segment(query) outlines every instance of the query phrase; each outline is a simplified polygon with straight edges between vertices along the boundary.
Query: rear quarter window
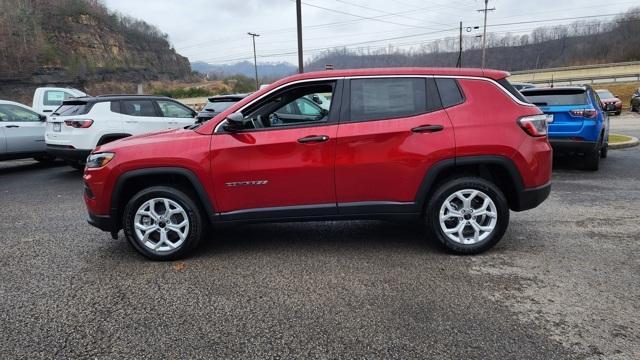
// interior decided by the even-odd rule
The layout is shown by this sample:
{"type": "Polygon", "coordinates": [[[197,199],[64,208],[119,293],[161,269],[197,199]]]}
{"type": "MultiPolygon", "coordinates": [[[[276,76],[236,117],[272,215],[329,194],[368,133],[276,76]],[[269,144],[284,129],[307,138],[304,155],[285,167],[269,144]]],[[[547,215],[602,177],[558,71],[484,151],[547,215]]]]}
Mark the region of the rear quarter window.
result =
{"type": "Polygon", "coordinates": [[[460,104],[464,102],[464,96],[456,80],[455,79],[441,78],[436,79],[436,83],[441,100],[442,106],[446,108],[454,106],[460,104]]]}

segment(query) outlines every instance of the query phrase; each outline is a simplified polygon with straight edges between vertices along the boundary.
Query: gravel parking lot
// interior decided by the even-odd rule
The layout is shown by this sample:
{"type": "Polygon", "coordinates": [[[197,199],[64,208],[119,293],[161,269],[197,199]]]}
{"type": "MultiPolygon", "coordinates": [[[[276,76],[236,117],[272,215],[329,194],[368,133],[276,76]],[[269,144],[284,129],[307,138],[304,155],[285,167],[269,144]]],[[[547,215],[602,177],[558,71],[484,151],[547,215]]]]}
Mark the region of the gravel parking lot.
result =
{"type": "MultiPolygon", "coordinates": [[[[559,159],[554,172],[554,188],[548,201],[533,211],[512,214],[512,223],[502,242],[487,254],[471,257],[452,256],[442,252],[434,243],[424,240],[419,226],[371,221],[268,224],[229,228],[214,233],[195,256],[183,262],[163,263],[149,262],[134,252],[122,237],[116,240],[87,224],[81,194],[81,174],[66,166],[42,167],[31,161],[0,162],[0,266],[0,353],[2,358],[292,358],[501,358],[593,358],[640,359],[640,147],[611,151],[597,174],[578,170],[570,159],[559,159]]],[[[612,131],[640,136],[640,115],[628,114],[612,118],[612,131]]]]}

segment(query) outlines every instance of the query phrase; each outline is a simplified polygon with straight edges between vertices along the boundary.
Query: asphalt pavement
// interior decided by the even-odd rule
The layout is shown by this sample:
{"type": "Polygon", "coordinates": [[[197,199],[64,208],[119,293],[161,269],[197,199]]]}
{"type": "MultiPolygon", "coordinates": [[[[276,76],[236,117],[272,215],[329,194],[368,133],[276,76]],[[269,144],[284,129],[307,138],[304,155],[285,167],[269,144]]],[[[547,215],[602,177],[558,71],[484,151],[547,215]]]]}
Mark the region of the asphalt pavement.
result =
{"type": "MultiPolygon", "coordinates": [[[[229,228],[212,233],[195,256],[183,261],[165,263],[151,262],[138,255],[121,236],[118,240],[86,224],[80,173],[63,165],[44,167],[27,160],[0,163],[0,358],[313,358],[556,359],[575,358],[640,359],[640,147],[611,151],[597,173],[580,171],[571,159],[560,159],[554,169],[552,196],[537,209],[514,214],[504,239],[493,249],[482,255],[468,257],[445,254],[417,225],[372,221],[265,224],[229,228]]],[[[640,136],[640,114],[612,118],[612,131],[640,136]]]]}

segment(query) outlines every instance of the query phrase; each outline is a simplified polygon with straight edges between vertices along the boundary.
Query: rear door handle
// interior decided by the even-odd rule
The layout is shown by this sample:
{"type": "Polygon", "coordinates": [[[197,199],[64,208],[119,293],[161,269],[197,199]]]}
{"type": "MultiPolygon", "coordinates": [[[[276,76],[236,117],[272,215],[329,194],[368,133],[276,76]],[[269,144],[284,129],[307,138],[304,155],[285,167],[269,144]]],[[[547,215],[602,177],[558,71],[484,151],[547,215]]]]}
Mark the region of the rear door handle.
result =
{"type": "Polygon", "coordinates": [[[4,127],[9,128],[19,128],[19,125],[7,125],[4,127]]]}
{"type": "Polygon", "coordinates": [[[299,144],[300,143],[308,143],[321,142],[325,142],[329,140],[329,136],[323,135],[312,135],[310,136],[305,137],[298,139],[299,144]]]}
{"type": "Polygon", "coordinates": [[[443,130],[444,127],[441,125],[422,125],[411,129],[412,132],[417,133],[428,133],[437,132],[443,130]]]}

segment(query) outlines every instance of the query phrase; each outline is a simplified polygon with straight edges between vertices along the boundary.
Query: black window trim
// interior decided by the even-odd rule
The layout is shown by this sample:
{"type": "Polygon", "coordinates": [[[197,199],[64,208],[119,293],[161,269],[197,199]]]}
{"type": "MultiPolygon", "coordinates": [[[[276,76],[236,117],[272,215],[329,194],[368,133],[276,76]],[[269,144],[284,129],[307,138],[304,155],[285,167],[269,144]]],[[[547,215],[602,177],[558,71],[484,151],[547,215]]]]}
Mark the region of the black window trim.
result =
{"type": "Polygon", "coordinates": [[[394,120],[415,117],[443,110],[442,104],[439,95],[431,99],[429,93],[429,89],[437,89],[433,76],[429,75],[400,75],[396,76],[392,75],[383,75],[379,76],[357,76],[344,78],[343,103],[342,110],[340,114],[340,123],[354,123],[380,121],[394,120]],[[398,116],[375,119],[355,120],[351,120],[351,80],[376,79],[397,79],[395,78],[408,79],[420,78],[425,80],[425,111],[409,115],[398,116]],[[436,100],[438,101],[433,108],[429,108],[429,100],[436,100]],[[429,85],[431,81],[433,84],[429,85]]]}
{"type": "Polygon", "coordinates": [[[335,82],[334,88],[331,101],[331,107],[327,121],[316,121],[304,123],[297,125],[293,125],[252,129],[248,129],[231,132],[225,130],[223,125],[226,120],[220,121],[214,129],[213,135],[260,132],[269,131],[274,131],[312,127],[318,127],[338,124],[344,96],[344,78],[320,78],[307,81],[298,82],[284,85],[266,94],[247,105],[237,111],[243,112],[257,105],[267,98],[296,87],[302,87],[319,83],[324,83],[335,82]]]}

